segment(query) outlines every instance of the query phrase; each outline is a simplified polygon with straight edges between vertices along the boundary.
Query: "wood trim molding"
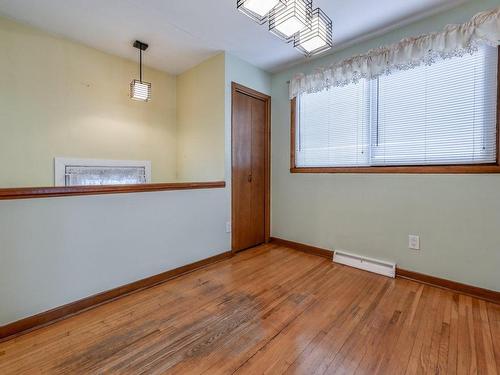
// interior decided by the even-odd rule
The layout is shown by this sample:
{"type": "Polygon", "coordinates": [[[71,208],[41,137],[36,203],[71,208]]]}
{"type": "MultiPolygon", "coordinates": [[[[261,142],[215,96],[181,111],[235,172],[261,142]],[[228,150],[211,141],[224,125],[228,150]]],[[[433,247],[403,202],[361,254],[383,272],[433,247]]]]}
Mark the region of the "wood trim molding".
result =
{"type": "Polygon", "coordinates": [[[0,189],[0,200],[9,200],[35,198],[62,197],[69,196],[97,195],[147,192],[164,191],[224,188],[227,184],[223,181],[217,181],[215,182],[170,183],[147,184],[127,185],[86,186],[64,187],[45,187],[23,188],[16,188],[0,189]]]}
{"type": "Polygon", "coordinates": [[[500,173],[500,165],[496,164],[486,164],[484,165],[457,165],[435,166],[409,166],[387,167],[340,167],[336,168],[320,167],[299,167],[291,168],[290,172],[293,173],[324,174],[328,173],[347,174],[363,173],[368,174],[378,173],[387,174],[485,174],[500,173]]]}
{"type": "Polygon", "coordinates": [[[271,100],[271,96],[268,95],[255,90],[235,82],[232,82],[232,91],[235,92],[239,92],[244,94],[266,102],[271,100]]]}
{"type": "MultiPolygon", "coordinates": [[[[291,123],[290,172],[293,173],[322,174],[337,173],[351,174],[360,173],[370,174],[374,173],[391,174],[487,174],[500,173],[500,63],[498,63],[497,86],[497,151],[496,162],[491,164],[441,165],[400,166],[387,166],[379,167],[375,166],[367,167],[297,167],[295,151],[296,147],[297,105],[297,98],[293,98],[290,102],[291,123]]],[[[498,61],[500,61],[500,46],[498,49],[498,61]]]]}
{"type": "Polygon", "coordinates": [[[497,165],[500,165],[500,45],[498,48],[498,58],[497,62],[498,66],[497,75],[497,130],[497,160],[496,158],[497,165]]]}
{"type": "Polygon", "coordinates": [[[456,292],[473,297],[485,300],[493,303],[500,304],[500,292],[481,288],[461,283],[441,278],[399,268],[397,268],[396,273],[397,277],[419,282],[425,284],[438,287],[456,292]]]}
{"type": "MultiPolygon", "coordinates": [[[[265,163],[266,167],[265,176],[265,189],[266,193],[265,200],[265,241],[266,243],[270,241],[271,211],[271,100],[272,100],[271,96],[265,94],[232,81],[231,88],[232,88],[231,99],[231,158],[233,157],[234,140],[233,137],[233,127],[234,115],[233,106],[235,94],[238,92],[266,102],[265,139],[265,163]]],[[[234,208],[231,208],[232,216],[234,218],[234,208]]],[[[231,159],[231,169],[233,168],[233,163],[231,159]]],[[[232,190],[232,202],[234,198],[232,190]]],[[[232,247],[234,250],[234,246],[232,243],[232,247]]]]}
{"type": "Polygon", "coordinates": [[[306,253],[313,255],[322,257],[333,261],[333,251],[316,247],[309,245],[304,244],[286,240],[278,238],[272,237],[271,242],[277,245],[290,248],[306,253]]]}
{"type": "Polygon", "coordinates": [[[290,103],[291,109],[291,118],[290,129],[291,127],[290,136],[290,170],[293,174],[294,172],[291,171],[298,169],[296,167],[296,129],[297,123],[296,125],[297,111],[297,97],[291,99],[290,103]]]}
{"type": "Polygon", "coordinates": [[[5,341],[34,330],[44,327],[88,310],[131,294],[160,284],[175,278],[208,266],[231,257],[232,253],[228,251],[166,272],[156,275],[85,298],[53,309],[0,327],[0,342],[5,341]]]}
{"type": "MultiPolygon", "coordinates": [[[[399,268],[396,269],[396,275],[398,278],[402,278],[437,287],[473,297],[497,304],[500,304],[500,292],[477,287],[453,281],[411,271],[399,268]]],[[[310,254],[320,256],[332,260],[333,258],[333,251],[282,239],[278,238],[272,238],[272,242],[280,246],[282,246],[310,254]]]]}

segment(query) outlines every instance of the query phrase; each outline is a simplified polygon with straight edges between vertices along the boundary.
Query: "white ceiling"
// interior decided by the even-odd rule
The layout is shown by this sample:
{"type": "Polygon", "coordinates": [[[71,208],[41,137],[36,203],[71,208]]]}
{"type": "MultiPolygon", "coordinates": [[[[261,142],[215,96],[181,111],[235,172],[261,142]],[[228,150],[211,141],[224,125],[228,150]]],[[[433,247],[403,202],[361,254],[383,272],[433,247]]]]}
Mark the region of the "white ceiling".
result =
{"type": "MultiPolygon", "coordinates": [[[[110,53],[134,60],[138,56],[130,44],[137,39],[149,43],[150,47],[145,56],[145,64],[175,74],[181,73],[220,51],[226,51],[272,73],[304,59],[292,46],[284,43],[268,32],[266,27],[258,25],[236,10],[236,0],[42,0],[0,0],[0,14],[10,17],[110,53]]],[[[439,10],[460,4],[462,0],[315,0],[313,5],[321,7],[332,18],[334,27],[334,43],[339,47],[369,34],[414,20],[439,10]]]]}

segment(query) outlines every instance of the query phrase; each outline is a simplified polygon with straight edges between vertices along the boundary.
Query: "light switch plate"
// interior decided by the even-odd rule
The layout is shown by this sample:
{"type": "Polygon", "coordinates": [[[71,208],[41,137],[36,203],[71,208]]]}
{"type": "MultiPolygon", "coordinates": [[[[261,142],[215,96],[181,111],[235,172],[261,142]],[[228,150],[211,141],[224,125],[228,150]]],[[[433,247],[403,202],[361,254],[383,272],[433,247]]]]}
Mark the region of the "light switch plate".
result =
{"type": "Polygon", "coordinates": [[[413,250],[420,250],[420,239],[418,235],[409,235],[409,248],[413,250]]]}
{"type": "Polygon", "coordinates": [[[231,233],[232,228],[231,227],[231,222],[226,222],[226,233],[231,233]]]}

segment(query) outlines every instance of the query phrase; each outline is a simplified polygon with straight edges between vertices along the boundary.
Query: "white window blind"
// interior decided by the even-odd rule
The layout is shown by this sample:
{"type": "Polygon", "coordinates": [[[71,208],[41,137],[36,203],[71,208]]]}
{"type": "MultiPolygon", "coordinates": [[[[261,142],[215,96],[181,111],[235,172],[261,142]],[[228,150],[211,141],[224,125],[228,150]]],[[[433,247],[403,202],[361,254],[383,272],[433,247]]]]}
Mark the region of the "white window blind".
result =
{"type": "Polygon", "coordinates": [[[365,81],[312,94],[302,94],[298,101],[298,126],[296,144],[296,165],[300,167],[321,167],[407,165],[441,165],[495,163],[496,153],[497,64],[498,56],[497,48],[483,46],[476,54],[444,60],[430,66],[423,66],[381,77],[377,80],[365,81]]]}
{"type": "Polygon", "coordinates": [[[369,133],[370,111],[369,103],[370,85],[368,81],[364,80],[356,84],[340,87],[336,87],[326,91],[302,95],[298,102],[299,124],[297,134],[297,143],[296,162],[298,166],[348,166],[367,165],[369,161],[369,133]]]}

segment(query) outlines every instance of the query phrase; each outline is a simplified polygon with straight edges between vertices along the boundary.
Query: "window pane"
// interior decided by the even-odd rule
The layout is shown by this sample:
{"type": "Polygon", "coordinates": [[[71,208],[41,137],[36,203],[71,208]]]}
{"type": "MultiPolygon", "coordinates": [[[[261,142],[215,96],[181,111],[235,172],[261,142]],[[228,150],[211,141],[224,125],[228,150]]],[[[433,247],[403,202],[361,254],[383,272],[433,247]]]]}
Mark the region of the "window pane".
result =
{"type": "Polygon", "coordinates": [[[483,47],[476,54],[444,60],[430,66],[423,66],[381,77],[378,84],[378,123],[375,122],[372,140],[372,165],[403,165],[489,163],[496,162],[497,49],[492,47],[483,47]]]}
{"type": "Polygon", "coordinates": [[[483,46],[475,54],[443,60],[429,66],[422,66],[405,71],[399,71],[379,79],[330,89],[317,93],[301,95],[298,99],[298,109],[296,137],[296,165],[300,167],[332,167],[402,165],[441,165],[495,163],[497,156],[497,94],[498,48],[483,46]]]}
{"type": "Polygon", "coordinates": [[[313,167],[330,166],[351,166],[368,165],[369,161],[369,103],[368,99],[370,91],[369,83],[364,80],[357,84],[353,84],[343,87],[337,87],[316,93],[301,95],[298,101],[299,110],[296,146],[296,165],[313,167]]]}
{"type": "Polygon", "coordinates": [[[145,167],[96,167],[74,166],[66,166],[66,186],[106,185],[135,184],[142,184],[146,183],[145,167]]]}

